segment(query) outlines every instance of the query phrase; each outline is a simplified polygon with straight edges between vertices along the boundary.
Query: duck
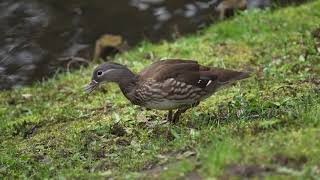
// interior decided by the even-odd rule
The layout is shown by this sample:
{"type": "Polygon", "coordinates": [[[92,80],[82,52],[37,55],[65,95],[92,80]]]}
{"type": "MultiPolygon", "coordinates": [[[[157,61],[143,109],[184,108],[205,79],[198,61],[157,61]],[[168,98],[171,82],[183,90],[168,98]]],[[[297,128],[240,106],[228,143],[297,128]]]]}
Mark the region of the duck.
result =
{"type": "Polygon", "coordinates": [[[165,59],[156,62],[145,68],[139,73],[135,73],[124,65],[112,62],[107,62],[96,67],[93,72],[91,82],[85,87],[85,91],[89,93],[93,92],[101,84],[110,82],[118,84],[120,89],[123,94],[132,104],[144,107],[148,109],[164,110],[168,111],[166,118],[166,120],[172,123],[177,123],[179,120],[181,115],[189,109],[198,105],[202,101],[208,98],[221,88],[234,83],[236,81],[244,79],[250,76],[249,72],[238,71],[215,67],[211,67],[200,65],[196,60],[176,59],[165,59]]]}

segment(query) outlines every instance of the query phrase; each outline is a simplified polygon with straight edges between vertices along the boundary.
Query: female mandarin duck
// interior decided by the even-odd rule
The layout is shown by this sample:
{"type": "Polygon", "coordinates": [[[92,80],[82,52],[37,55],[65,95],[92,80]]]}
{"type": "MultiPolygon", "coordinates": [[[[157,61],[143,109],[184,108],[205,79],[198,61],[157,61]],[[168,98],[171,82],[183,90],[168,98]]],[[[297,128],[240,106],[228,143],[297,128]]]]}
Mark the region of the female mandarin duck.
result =
{"type": "Polygon", "coordinates": [[[114,63],[106,63],[99,66],[94,70],[91,83],[86,87],[86,91],[89,93],[93,91],[100,84],[104,82],[113,82],[118,84],[123,94],[131,103],[151,109],[165,110],[169,110],[167,117],[168,121],[175,123],[179,120],[180,115],[188,109],[197,105],[202,101],[214,94],[219,88],[227,85],[239,80],[249,77],[249,73],[219,68],[202,66],[196,61],[190,60],[168,59],[153,63],[138,74],[134,73],[126,67],[120,64],[114,63]],[[173,114],[172,111],[176,109],[178,110],[173,114]]]}

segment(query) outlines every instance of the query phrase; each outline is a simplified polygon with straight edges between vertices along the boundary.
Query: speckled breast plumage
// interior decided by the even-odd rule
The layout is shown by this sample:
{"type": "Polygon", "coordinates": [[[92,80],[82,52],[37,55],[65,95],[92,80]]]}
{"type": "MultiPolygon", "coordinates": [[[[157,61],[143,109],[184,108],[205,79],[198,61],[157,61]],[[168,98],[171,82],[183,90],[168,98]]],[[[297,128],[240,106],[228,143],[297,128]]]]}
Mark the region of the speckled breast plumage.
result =
{"type": "Polygon", "coordinates": [[[189,85],[183,82],[180,82],[172,78],[171,78],[161,82],[157,82],[151,79],[143,82],[136,90],[135,95],[137,100],[144,103],[139,104],[151,109],[155,109],[166,110],[175,109],[198,102],[201,98],[207,94],[205,90],[193,85],[189,85]]]}

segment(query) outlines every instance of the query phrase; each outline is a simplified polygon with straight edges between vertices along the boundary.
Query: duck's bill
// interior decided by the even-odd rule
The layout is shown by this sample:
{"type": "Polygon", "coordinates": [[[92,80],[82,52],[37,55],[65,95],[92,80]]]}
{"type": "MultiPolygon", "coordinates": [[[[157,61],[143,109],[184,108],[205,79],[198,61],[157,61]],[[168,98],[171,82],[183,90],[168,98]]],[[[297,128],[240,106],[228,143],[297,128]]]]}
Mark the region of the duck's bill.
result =
{"type": "Polygon", "coordinates": [[[84,89],[86,93],[90,93],[96,89],[98,87],[99,83],[97,81],[93,80],[94,81],[90,81],[92,82],[84,88],[84,89]]]}

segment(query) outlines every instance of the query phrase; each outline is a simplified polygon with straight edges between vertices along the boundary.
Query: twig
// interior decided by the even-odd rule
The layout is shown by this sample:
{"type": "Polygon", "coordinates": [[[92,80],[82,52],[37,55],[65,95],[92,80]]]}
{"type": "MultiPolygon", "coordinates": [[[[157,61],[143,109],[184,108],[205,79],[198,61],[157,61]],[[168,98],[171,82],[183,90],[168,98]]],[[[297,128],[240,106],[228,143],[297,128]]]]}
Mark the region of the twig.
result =
{"type": "Polygon", "coordinates": [[[71,57],[62,57],[57,59],[60,61],[69,61],[67,64],[67,71],[71,70],[70,69],[70,67],[73,63],[78,62],[82,62],[87,64],[91,64],[89,63],[91,62],[86,59],[79,57],[69,56],[71,57]]]}

